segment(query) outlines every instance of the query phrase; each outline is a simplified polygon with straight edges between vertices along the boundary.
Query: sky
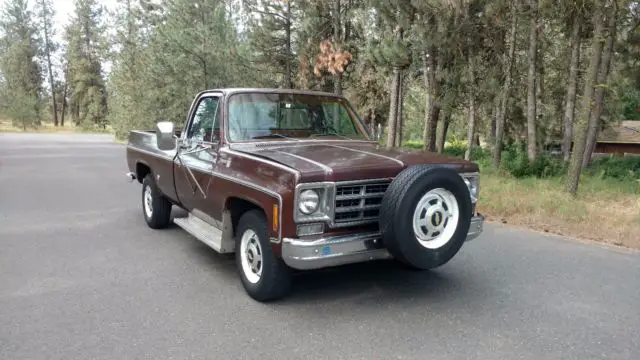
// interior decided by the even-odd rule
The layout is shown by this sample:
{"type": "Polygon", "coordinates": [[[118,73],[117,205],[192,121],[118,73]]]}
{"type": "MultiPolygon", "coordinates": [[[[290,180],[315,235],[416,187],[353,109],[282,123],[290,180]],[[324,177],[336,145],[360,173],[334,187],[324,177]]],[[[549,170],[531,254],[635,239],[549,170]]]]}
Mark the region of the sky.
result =
{"type": "MultiPolygon", "coordinates": [[[[74,10],[74,0],[52,0],[53,7],[55,12],[53,25],[55,29],[55,33],[54,40],[58,42],[62,42],[65,27],[69,24],[69,18],[73,16],[74,10]]],[[[117,0],[97,0],[97,2],[105,7],[105,10],[114,10],[117,5],[117,0]]],[[[53,60],[54,64],[59,63],[61,54],[59,52],[53,55],[53,60]]],[[[110,63],[106,62],[103,65],[103,70],[108,73],[110,69],[110,63]]],[[[33,6],[35,0],[30,0],[29,5],[33,6]]],[[[61,76],[56,70],[55,78],[61,76]]]]}
{"type": "MultiPolygon", "coordinates": [[[[74,9],[74,0],[52,0],[53,5],[55,13],[55,26],[58,40],[60,39],[65,27],[68,23],[68,19],[73,15],[74,9]]],[[[114,9],[117,3],[117,0],[97,0],[100,4],[104,5],[108,9],[114,9]]]]}

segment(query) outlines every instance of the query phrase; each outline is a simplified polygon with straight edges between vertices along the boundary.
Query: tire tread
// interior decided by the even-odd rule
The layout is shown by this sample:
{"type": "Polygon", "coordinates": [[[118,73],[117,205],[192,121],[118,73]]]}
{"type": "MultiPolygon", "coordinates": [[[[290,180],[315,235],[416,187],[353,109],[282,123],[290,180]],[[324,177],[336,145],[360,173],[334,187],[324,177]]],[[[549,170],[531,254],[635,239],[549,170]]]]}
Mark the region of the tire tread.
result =
{"type": "Polygon", "coordinates": [[[449,261],[458,251],[464,242],[470,221],[471,207],[469,197],[465,197],[458,192],[460,212],[459,228],[451,241],[441,249],[427,249],[421,246],[407,246],[410,241],[417,242],[413,233],[412,226],[408,226],[407,220],[398,215],[403,205],[407,203],[406,197],[408,192],[413,191],[416,182],[422,182],[421,177],[434,179],[440,177],[452,179],[452,185],[462,191],[468,191],[462,180],[454,177],[460,176],[453,170],[432,165],[417,165],[408,168],[401,172],[394,180],[383,197],[380,213],[380,227],[383,243],[394,258],[410,267],[420,269],[431,269],[442,265],[449,261]]]}
{"type": "Polygon", "coordinates": [[[257,301],[264,302],[275,300],[281,298],[289,291],[291,281],[290,270],[282,260],[274,255],[271,249],[271,245],[268,239],[268,228],[266,219],[262,211],[253,209],[246,212],[242,215],[238,223],[236,234],[236,264],[245,289],[249,295],[257,301]],[[250,228],[254,230],[259,238],[262,250],[263,262],[262,276],[257,284],[253,284],[247,281],[244,276],[240,259],[240,242],[242,234],[245,230],[250,228]]]}
{"type": "Polygon", "coordinates": [[[153,210],[151,218],[148,218],[144,210],[144,203],[143,204],[143,215],[149,227],[153,229],[160,229],[167,228],[171,221],[171,216],[172,204],[159,190],[156,184],[152,173],[148,173],[143,180],[142,197],[142,201],[144,202],[144,190],[145,186],[150,186],[152,190],[153,204],[153,210]]]}

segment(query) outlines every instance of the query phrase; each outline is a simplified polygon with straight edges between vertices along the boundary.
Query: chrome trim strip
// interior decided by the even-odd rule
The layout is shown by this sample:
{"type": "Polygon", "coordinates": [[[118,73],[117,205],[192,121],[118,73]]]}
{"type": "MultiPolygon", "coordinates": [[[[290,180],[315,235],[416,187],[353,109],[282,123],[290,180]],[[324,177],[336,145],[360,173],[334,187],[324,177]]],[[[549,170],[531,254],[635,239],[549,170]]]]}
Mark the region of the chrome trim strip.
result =
{"type": "MultiPolygon", "coordinates": [[[[393,180],[393,178],[380,178],[376,179],[368,179],[336,182],[335,186],[333,202],[334,206],[331,224],[331,228],[339,228],[370,224],[379,221],[379,216],[373,217],[354,219],[340,221],[336,221],[336,214],[346,212],[345,207],[337,208],[336,204],[338,200],[347,200],[348,198],[357,195],[342,195],[338,196],[337,193],[338,188],[344,186],[361,186],[383,184],[390,184],[393,180]]],[[[384,192],[382,193],[377,193],[371,197],[377,197],[384,198],[384,192]]],[[[356,198],[357,199],[367,198],[359,193],[356,198]]],[[[381,208],[381,204],[373,207],[373,209],[377,208],[381,208]]],[[[364,208],[359,208],[353,210],[367,210],[364,208]]]]}
{"type": "Polygon", "coordinates": [[[301,160],[306,161],[323,169],[325,173],[325,174],[329,174],[333,173],[333,169],[330,167],[326,165],[308,158],[304,157],[294,154],[275,149],[269,149],[272,151],[280,153],[294,157],[301,160]]]}
{"type": "MultiPolygon", "coordinates": [[[[183,161],[179,153],[176,158],[177,158],[181,165],[186,169],[186,174],[187,172],[194,183],[195,183],[198,189],[202,195],[205,200],[207,196],[207,195],[202,188],[199,183],[192,171],[192,168],[186,165],[183,161]]],[[[194,166],[195,170],[199,168],[194,166]]]]}
{"type": "MultiPolygon", "coordinates": [[[[278,235],[276,243],[280,243],[282,239],[282,208],[283,202],[282,197],[279,193],[247,181],[232,177],[228,175],[223,174],[214,172],[212,175],[217,177],[223,179],[246,186],[274,197],[278,200],[278,235]]],[[[268,211],[270,209],[264,209],[264,211],[268,211]]]]}
{"type": "Polygon", "coordinates": [[[294,222],[298,224],[321,221],[322,222],[332,223],[333,215],[335,192],[335,182],[314,182],[312,183],[303,183],[297,184],[294,193],[293,214],[294,222]],[[310,189],[319,189],[321,188],[325,190],[325,194],[324,201],[326,201],[325,208],[325,212],[320,215],[310,216],[298,213],[298,201],[299,195],[303,190],[310,189]]]}
{"type": "Polygon", "coordinates": [[[137,151],[162,159],[167,159],[172,160],[173,156],[162,155],[162,154],[138,147],[138,146],[131,145],[127,145],[127,148],[133,150],[137,151]]]}
{"type": "Polygon", "coordinates": [[[350,263],[361,262],[369,260],[389,258],[391,257],[387,250],[381,247],[380,236],[378,232],[369,232],[319,238],[315,240],[304,240],[287,238],[283,239],[282,256],[286,264],[294,269],[305,270],[336,266],[350,263]]]}
{"type": "Polygon", "coordinates": [[[336,190],[338,186],[364,184],[381,182],[389,182],[393,180],[393,178],[377,178],[373,179],[367,179],[346,181],[334,182],[322,182],[300,183],[297,185],[294,193],[294,221],[298,224],[319,221],[325,221],[330,228],[340,228],[358,225],[370,224],[377,221],[377,219],[359,220],[348,222],[335,222],[335,215],[336,211],[335,207],[336,195],[336,190]],[[309,218],[300,217],[297,213],[297,201],[298,195],[302,189],[306,189],[309,188],[322,188],[327,189],[328,195],[327,201],[330,207],[324,216],[321,217],[309,218]]]}
{"type": "Polygon", "coordinates": [[[295,175],[297,180],[300,176],[300,172],[292,168],[277,162],[269,160],[249,154],[242,152],[234,150],[229,147],[221,147],[218,152],[224,152],[228,154],[243,157],[274,166],[278,168],[289,172],[295,175]]]}
{"type": "MultiPolygon", "coordinates": [[[[276,244],[282,242],[282,208],[283,202],[282,197],[279,193],[244,180],[225,175],[215,171],[194,166],[187,166],[190,168],[212,174],[213,176],[249,187],[274,197],[278,200],[278,218],[278,235],[276,244]]],[[[173,161],[171,158],[167,157],[130,145],[126,146],[133,150],[139,151],[143,153],[163,159],[167,159],[173,161]]]]}
{"type": "Polygon", "coordinates": [[[362,150],[359,150],[341,146],[335,145],[328,145],[330,146],[343,149],[366,154],[379,157],[396,162],[397,163],[404,167],[405,163],[397,159],[387,156],[380,154],[375,153],[362,150]]]}
{"type": "Polygon", "coordinates": [[[388,182],[393,181],[394,177],[390,177],[386,178],[374,178],[370,179],[352,180],[343,181],[335,182],[336,186],[350,185],[354,185],[366,183],[367,183],[388,182]]]}
{"type": "MultiPolygon", "coordinates": [[[[282,255],[283,261],[291,268],[302,270],[306,270],[337,266],[346,264],[362,262],[371,260],[386,259],[391,257],[380,241],[381,234],[377,232],[362,232],[343,235],[320,237],[313,237],[308,240],[303,239],[283,238],[282,255]]],[[[471,219],[471,225],[465,241],[469,241],[478,237],[482,233],[484,218],[481,214],[471,219]]]]}

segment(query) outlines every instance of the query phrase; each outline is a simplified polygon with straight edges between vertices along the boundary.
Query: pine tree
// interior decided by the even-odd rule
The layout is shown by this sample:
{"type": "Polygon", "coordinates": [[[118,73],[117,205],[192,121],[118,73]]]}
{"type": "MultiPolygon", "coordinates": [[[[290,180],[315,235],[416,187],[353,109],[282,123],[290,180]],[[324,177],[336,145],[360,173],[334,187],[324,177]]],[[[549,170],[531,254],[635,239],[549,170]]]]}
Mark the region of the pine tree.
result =
{"type": "Polygon", "coordinates": [[[66,59],[69,67],[68,74],[70,93],[69,107],[72,119],[76,124],[85,127],[106,127],[107,103],[107,95],[102,70],[102,64],[104,60],[106,49],[105,27],[102,22],[103,8],[94,0],[75,0],[75,14],[66,30],[65,36],[67,41],[66,59]]]}
{"type": "Polygon", "coordinates": [[[113,57],[113,64],[107,87],[108,91],[109,107],[108,119],[114,130],[117,138],[125,138],[131,128],[153,128],[151,118],[144,116],[143,107],[140,100],[145,91],[145,63],[142,34],[144,26],[141,19],[142,9],[132,0],[122,0],[116,11],[115,17],[116,33],[114,45],[118,50],[113,57]]]}
{"type": "Polygon", "coordinates": [[[404,100],[402,88],[404,76],[403,72],[411,65],[412,60],[410,44],[405,34],[414,20],[415,10],[409,2],[399,0],[393,1],[375,0],[373,2],[375,7],[381,14],[386,24],[383,34],[372,49],[372,54],[378,64],[383,64],[391,69],[390,102],[387,124],[387,148],[399,146],[402,139],[397,135],[401,130],[403,108],[404,100]]]}
{"type": "Polygon", "coordinates": [[[250,15],[249,25],[249,42],[256,55],[256,62],[274,73],[282,75],[281,86],[285,88],[293,88],[293,75],[296,71],[294,66],[295,58],[293,51],[295,41],[294,37],[297,8],[298,2],[294,0],[273,1],[269,0],[243,0],[243,4],[250,15]]]}
{"type": "Polygon", "coordinates": [[[538,39],[539,13],[538,4],[538,0],[529,0],[530,25],[529,34],[528,67],[527,98],[527,121],[528,157],[530,161],[534,160],[537,155],[537,94],[537,85],[538,39]]]}
{"type": "Polygon", "coordinates": [[[33,14],[28,8],[26,0],[11,0],[6,2],[0,17],[0,28],[3,35],[0,39],[0,71],[3,75],[5,106],[7,115],[13,120],[14,124],[26,130],[27,127],[39,125],[41,117],[42,79],[41,69],[36,60],[40,46],[36,27],[33,21],[33,14]]]}
{"type": "Polygon", "coordinates": [[[54,126],[58,126],[58,118],[57,103],[55,93],[55,81],[53,68],[52,57],[57,48],[57,44],[53,40],[55,33],[52,23],[54,12],[51,0],[37,0],[36,6],[37,6],[40,25],[43,38],[43,54],[47,68],[47,72],[52,104],[52,113],[54,122],[54,126]]]}
{"type": "Polygon", "coordinates": [[[574,196],[577,192],[586,144],[588,127],[587,127],[592,111],[592,99],[602,56],[604,27],[605,7],[609,1],[604,4],[596,4],[594,14],[593,12],[594,33],[591,40],[591,48],[589,66],[585,75],[584,91],[583,92],[575,129],[575,143],[568,171],[567,182],[567,191],[574,196]]]}
{"type": "Polygon", "coordinates": [[[179,127],[183,125],[186,117],[185,112],[196,93],[205,89],[253,85],[262,82],[265,73],[256,70],[249,62],[246,43],[241,43],[232,15],[239,13],[223,0],[176,0],[169,2],[122,0],[116,12],[116,37],[113,45],[114,49],[113,65],[108,84],[109,102],[109,117],[118,137],[122,138],[133,128],[152,128],[157,121],[172,121],[179,127]]]}

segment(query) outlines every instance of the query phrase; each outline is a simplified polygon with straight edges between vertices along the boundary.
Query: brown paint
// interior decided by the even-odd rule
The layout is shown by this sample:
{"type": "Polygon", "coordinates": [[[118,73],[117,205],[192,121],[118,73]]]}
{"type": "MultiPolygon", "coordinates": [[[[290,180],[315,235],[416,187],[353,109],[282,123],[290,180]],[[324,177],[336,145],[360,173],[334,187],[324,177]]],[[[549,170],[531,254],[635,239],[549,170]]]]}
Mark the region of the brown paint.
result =
{"type": "MultiPolygon", "coordinates": [[[[386,149],[371,141],[352,141],[339,138],[325,137],[320,140],[284,141],[278,139],[228,144],[224,136],[208,152],[212,162],[213,175],[200,169],[191,170],[207,197],[202,196],[183,166],[174,166],[172,159],[156,156],[127,147],[126,157],[130,171],[135,172],[137,163],[146,164],[156,176],[160,174],[159,189],[179,206],[189,210],[198,209],[218,221],[222,221],[222,214],[230,199],[237,198],[253,203],[264,210],[271,237],[278,237],[278,233],[272,229],[273,219],[272,209],[274,205],[281,206],[281,238],[296,236],[296,225],[293,220],[295,186],[302,182],[341,181],[386,178],[394,177],[405,168],[412,165],[427,164],[452,167],[459,172],[477,172],[477,164],[456,158],[447,157],[434,153],[400,149],[386,149]],[[277,196],[269,193],[278,194],[282,200],[281,205],[277,196]]],[[[333,94],[299,90],[277,89],[227,89],[201,92],[196,97],[192,105],[197,104],[200,98],[215,91],[223,94],[222,128],[226,129],[227,100],[230,94],[241,92],[281,92],[311,94],[319,94],[323,96],[338,96],[333,94]]],[[[327,229],[328,234],[370,230],[371,225],[341,230],[327,229]]],[[[280,255],[280,244],[273,244],[274,251],[280,255]]]]}

